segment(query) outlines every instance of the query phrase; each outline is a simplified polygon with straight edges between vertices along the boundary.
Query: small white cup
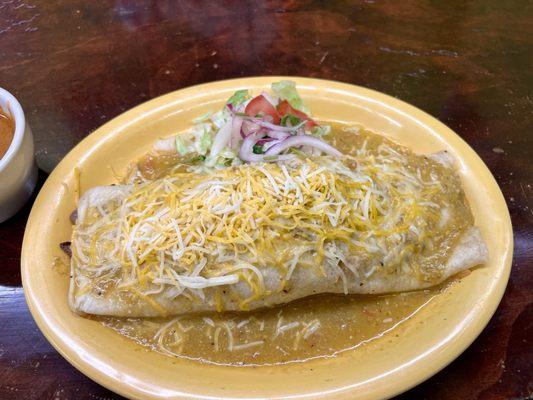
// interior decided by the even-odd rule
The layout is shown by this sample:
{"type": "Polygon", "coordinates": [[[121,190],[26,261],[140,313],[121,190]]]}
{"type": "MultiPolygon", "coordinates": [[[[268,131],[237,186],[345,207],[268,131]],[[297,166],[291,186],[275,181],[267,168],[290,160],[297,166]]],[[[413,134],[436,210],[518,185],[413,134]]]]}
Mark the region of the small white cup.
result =
{"type": "Polygon", "coordinates": [[[34,146],[32,133],[28,124],[26,123],[24,114],[21,106],[14,96],[4,89],[0,88],[0,105],[3,111],[11,117],[15,123],[15,130],[13,139],[6,152],[0,160],[0,223],[6,220],[15,214],[26,202],[31,195],[35,187],[37,176],[37,169],[34,160],[34,146]]]}

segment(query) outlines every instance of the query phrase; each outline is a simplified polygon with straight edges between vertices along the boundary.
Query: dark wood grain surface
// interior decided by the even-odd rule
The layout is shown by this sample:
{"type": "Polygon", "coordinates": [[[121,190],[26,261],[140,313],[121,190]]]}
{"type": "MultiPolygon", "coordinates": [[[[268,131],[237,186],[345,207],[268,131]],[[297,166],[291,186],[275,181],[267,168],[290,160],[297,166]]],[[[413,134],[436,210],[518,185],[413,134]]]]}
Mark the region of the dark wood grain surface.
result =
{"type": "MultiPolygon", "coordinates": [[[[198,83],[243,76],[282,74],[325,78],[362,85],[396,96],[430,113],[455,130],[480,154],[495,176],[509,205],[515,233],[515,253],[509,286],[495,316],[477,340],[458,359],[434,377],[399,397],[403,399],[531,399],[533,391],[533,181],[533,8],[530,1],[313,1],[152,1],[0,0],[0,85],[13,93],[21,102],[34,133],[41,186],[49,172],[72,147],[95,128],[133,106],[164,93],[198,83]]],[[[0,399],[114,399],[118,397],[77,372],[47,342],[34,323],[24,299],[19,270],[21,243],[31,201],[17,216],[0,225],[0,399]]]]}

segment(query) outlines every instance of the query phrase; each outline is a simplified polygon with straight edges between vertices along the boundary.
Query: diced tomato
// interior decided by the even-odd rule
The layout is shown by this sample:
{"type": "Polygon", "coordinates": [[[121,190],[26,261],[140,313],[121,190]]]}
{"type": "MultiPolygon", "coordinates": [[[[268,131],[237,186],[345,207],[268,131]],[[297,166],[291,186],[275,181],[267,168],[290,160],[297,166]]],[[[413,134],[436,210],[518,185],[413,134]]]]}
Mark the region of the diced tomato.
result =
{"type": "Polygon", "coordinates": [[[304,113],[303,112],[293,108],[289,103],[288,101],[284,100],[283,100],[278,104],[277,109],[278,113],[282,116],[288,115],[292,115],[297,117],[301,119],[308,119],[308,116],[304,113]]]}
{"type": "Polygon", "coordinates": [[[264,116],[271,116],[273,124],[280,124],[280,117],[276,109],[263,95],[259,95],[251,100],[248,104],[245,109],[245,114],[254,117],[261,114],[264,116]]]}
{"type": "Polygon", "coordinates": [[[277,108],[278,114],[282,117],[286,115],[292,115],[297,117],[303,120],[307,120],[305,127],[308,129],[310,129],[318,125],[318,124],[305,113],[294,108],[290,105],[288,101],[284,100],[278,104],[277,108]]]}

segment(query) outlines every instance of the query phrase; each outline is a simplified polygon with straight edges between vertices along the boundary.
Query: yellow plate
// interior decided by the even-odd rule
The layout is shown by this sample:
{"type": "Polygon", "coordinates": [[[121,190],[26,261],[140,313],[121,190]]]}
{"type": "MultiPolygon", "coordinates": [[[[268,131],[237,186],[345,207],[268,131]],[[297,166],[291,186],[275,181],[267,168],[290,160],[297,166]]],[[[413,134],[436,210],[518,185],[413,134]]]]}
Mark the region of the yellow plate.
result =
{"type": "Polygon", "coordinates": [[[62,256],[57,244],[70,239],[69,213],[75,208],[75,167],[81,171],[81,192],[93,186],[113,183],[114,171],[123,172],[128,163],[147,151],[156,138],[178,132],[190,127],[192,119],[210,110],[217,110],[235,90],[249,88],[257,92],[268,88],[270,83],[283,77],[259,77],[216,82],[183,89],[149,101],[117,117],[88,136],[67,155],[48,178],[33,207],[25,232],[22,254],[22,278],[28,305],[39,327],[50,342],[68,361],[90,378],[116,392],[131,398],[240,398],[269,397],[376,399],[392,396],[417,384],[447,365],[471,343],[489,321],[503,294],[509,275],[512,256],[512,226],[504,199],[492,175],[476,153],[456,134],[440,122],[416,108],[394,98],[364,88],[336,82],[303,78],[294,78],[303,97],[318,119],[361,124],[417,151],[425,153],[446,149],[457,157],[467,195],[490,252],[490,261],[440,295],[426,307],[397,329],[398,336],[388,335],[333,358],[283,366],[259,367],[224,367],[171,358],[146,350],[96,322],[74,315],[67,306],[68,273],[53,259],[62,256]]]}

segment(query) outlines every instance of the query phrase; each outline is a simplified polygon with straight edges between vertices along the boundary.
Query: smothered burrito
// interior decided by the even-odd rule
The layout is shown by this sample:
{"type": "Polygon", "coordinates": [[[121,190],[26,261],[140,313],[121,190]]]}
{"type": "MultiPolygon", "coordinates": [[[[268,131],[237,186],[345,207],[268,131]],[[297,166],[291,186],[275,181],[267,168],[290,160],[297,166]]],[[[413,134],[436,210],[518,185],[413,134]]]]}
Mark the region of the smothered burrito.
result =
{"type": "Polygon", "coordinates": [[[379,135],[361,129],[331,128],[317,123],[295,96],[290,82],[279,82],[274,95],[264,94],[252,98],[247,91],[238,91],[220,112],[199,118],[191,132],[158,141],[151,152],[132,167],[125,179],[117,185],[96,187],[87,191],[79,200],[71,241],[71,273],[69,304],[75,312],[111,316],[150,317],[205,312],[243,311],[278,305],[316,294],[378,294],[415,290],[437,285],[453,275],[485,262],[489,254],[471,213],[451,156],[444,152],[428,155],[418,155],[379,135]]]}

